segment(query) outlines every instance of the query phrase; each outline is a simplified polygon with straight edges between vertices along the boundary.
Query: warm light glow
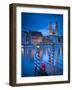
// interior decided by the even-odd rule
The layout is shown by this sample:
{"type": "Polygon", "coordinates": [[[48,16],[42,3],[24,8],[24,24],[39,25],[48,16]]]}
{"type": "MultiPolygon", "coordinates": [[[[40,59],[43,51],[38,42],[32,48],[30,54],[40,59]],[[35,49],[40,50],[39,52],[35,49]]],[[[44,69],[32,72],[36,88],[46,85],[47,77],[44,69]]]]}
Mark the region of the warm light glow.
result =
{"type": "Polygon", "coordinates": [[[43,53],[42,49],[41,51],[40,49],[39,57],[41,58],[43,53]]]}
{"type": "Polygon", "coordinates": [[[38,45],[35,47],[40,48],[40,46],[38,45]]]}
{"type": "Polygon", "coordinates": [[[42,37],[38,37],[40,36],[36,37],[33,37],[31,40],[32,43],[35,44],[40,44],[42,41],[42,37]]]}
{"type": "Polygon", "coordinates": [[[35,50],[32,50],[31,53],[31,57],[34,58],[35,50]]]}

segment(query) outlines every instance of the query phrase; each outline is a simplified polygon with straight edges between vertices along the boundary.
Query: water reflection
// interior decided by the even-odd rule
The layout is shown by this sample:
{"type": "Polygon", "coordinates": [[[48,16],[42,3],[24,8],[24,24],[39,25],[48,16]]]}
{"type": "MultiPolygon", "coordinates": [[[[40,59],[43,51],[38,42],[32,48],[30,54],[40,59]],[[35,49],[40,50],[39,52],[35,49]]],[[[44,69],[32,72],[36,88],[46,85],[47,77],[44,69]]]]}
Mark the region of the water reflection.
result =
{"type": "Polygon", "coordinates": [[[30,45],[22,47],[22,56],[23,54],[22,61],[22,67],[23,65],[22,70],[22,77],[25,76],[44,76],[49,75],[47,76],[52,75],[62,75],[63,73],[63,62],[62,47],[61,50],[60,49],[60,46],[59,45],[54,47],[51,45],[45,45],[38,47],[36,47],[32,45],[30,45]],[[58,52],[59,50],[60,50],[60,52],[58,52]],[[23,62],[24,61],[26,62],[23,62]]]}

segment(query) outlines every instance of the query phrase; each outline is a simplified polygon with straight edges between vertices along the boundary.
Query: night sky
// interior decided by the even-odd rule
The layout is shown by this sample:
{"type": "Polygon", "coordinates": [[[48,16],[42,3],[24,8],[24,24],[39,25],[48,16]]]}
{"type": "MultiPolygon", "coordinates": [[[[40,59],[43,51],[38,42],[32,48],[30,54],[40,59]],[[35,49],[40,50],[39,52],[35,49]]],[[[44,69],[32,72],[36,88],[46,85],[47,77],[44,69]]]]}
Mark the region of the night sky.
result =
{"type": "Polygon", "coordinates": [[[44,14],[40,13],[42,14],[36,13],[26,13],[22,12],[21,15],[21,19],[22,31],[36,31],[43,32],[41,33],[45,36],[49,35],[49,27],[50,23],[52,23],[53,31],[55,30],[55,24],[57,20],[58,22],[58,31],[59,35],[63,35],[63,15],[58,14],[60,15],[57,14],[44,14]]]}

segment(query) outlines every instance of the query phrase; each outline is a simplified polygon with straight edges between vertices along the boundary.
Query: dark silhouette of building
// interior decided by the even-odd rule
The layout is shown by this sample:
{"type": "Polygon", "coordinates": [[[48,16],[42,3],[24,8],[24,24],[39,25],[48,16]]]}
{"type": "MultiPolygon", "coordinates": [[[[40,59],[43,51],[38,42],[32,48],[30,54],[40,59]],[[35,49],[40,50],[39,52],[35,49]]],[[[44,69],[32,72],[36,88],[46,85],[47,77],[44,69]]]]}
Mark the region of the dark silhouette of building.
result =
{"type": "Polygon", "coordinates": [[[22,45],[26,44],[27,42],[27,38],[28,32],[24,31],[22,31],[22,45]]]}
{"type": "Polygon", "coordinates": [[[43,39],[43,36],[41,32],[34,31],[30,31],[29,33],[30,37],[30,43],[33,44],[41,44],[43,39]]]}

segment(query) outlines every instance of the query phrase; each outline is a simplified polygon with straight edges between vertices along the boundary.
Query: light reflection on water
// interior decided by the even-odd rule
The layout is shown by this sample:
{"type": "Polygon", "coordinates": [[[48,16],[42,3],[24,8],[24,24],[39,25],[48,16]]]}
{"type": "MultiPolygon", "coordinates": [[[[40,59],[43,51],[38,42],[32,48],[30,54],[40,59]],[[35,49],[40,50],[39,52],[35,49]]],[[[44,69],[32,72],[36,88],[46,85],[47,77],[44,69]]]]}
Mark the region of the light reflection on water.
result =
{"type": "MultiPolygon", "coordinates": [[[[55,64],[51,65],[50,60],[51,57],[49,55],[51,54],[52,48],[52,47],[48,45],[49,46],[44,46],[39,48],[40,52],[40,62],[41,64],[44,63],[46,64],[46,71],[48,74],[49,75],[56,75],[56,73],[52,73],[53,71],[52,72],[53,69],[51,68],[57,68],[55,69],[57,73],[57,75],[59,75],[63,74],[63,55],[61,55],[60,51],[60,47],[59,45],[56,49],[55,47],[54,58],[54,63],[55,64]],[[58,59],[58,64],[56,60],[56,59],[58,59]],[[58,52],[58,56],[57,54],[58,52]],[[59,72],[60,71],[62,72],[59,72]]],[[[26,47],[22,48],[22,52],[25,52],[21,54],[23,55],[22,59],[22,77],[25,76],[35,76],[34,73],[34,56],[36,52],[36,48],[33,46],[24,46],[26,47]],[[28,68],[28,73],[27,71],[28,68]]]]}

